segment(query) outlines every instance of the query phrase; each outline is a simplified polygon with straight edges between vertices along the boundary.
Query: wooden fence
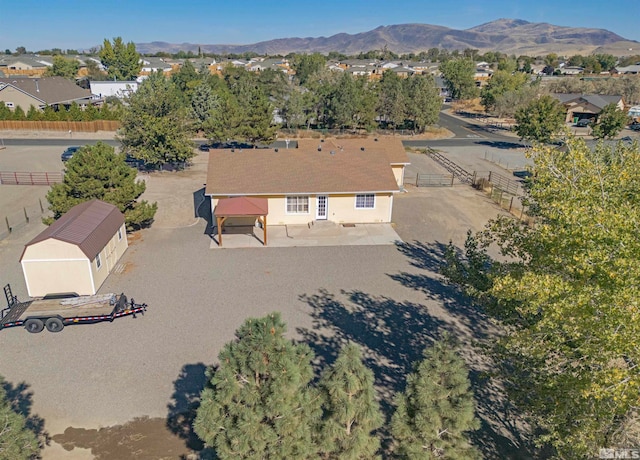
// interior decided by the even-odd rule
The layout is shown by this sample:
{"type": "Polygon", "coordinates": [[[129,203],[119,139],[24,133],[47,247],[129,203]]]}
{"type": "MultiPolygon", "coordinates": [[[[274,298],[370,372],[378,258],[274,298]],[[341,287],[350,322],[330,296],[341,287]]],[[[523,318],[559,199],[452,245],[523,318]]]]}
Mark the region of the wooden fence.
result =
{"type": "Polygon", "coordinates": [[[63,172],[30,172],[0,171],[0,184],[5,185],[45,185],[49,186],[55,183],[63,182],[63,172]]]}
{"type": "Polygon", "coordinates": [[[14,130],[37,131],[57,131],[86,132],[109,131],[115,131],[121,127],[120,121],[114,120],[75,121],[28,121],[0,120],[0,130],[14,130]]]}

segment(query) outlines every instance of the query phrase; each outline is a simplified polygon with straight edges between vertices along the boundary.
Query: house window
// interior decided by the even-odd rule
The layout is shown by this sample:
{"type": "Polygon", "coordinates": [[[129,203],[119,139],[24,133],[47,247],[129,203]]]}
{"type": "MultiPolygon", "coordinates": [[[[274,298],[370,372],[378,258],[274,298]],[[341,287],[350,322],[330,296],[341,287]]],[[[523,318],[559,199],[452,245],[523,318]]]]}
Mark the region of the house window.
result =
{"type": "Polygon", "coordinates": [[[123,229],[119,228],[117,233],[118,235],[118,241],[121,241],[122,239],[122,230],[123,229]]]}
{"type": "Polygon", "coordinates": [[[288,196],[286,200],[286,210],[287,214],[309,214],[309,196],[288,196]]]}
{"type": "Polygon", "coordinates": [[[100,269],[102,265],[101,260],[100,254],[97,254],[96,259],[96,263],[97,269],[100,269]]]}
{"type": "Polygon", "coordinates": [[[373,209],[375,206],[375,194],[363,194],[361,195],[356,195],[356,199],[355,206],[356,209],[373,209]]]}

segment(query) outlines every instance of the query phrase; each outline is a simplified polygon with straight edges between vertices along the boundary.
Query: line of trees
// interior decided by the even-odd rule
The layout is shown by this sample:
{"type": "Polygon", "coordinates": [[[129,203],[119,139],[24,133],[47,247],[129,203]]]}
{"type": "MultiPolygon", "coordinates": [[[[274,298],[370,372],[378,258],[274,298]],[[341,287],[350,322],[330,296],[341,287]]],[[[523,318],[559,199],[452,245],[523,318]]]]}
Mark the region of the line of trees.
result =
{"type": "Polygon", "coordinates": [[[4,102],[0,101],[0,120],[29,121],[82,121],[105,120],[120,120],[123,112],[122,105],[119,101],[113,101],[104,104],[100,107],[89,105],[85,108],[81,108],[78,104],[74,102],[70,104],[68,108],[61,107],[57,110],[53,106],[48,106],[41,110],[32,105],[26,113],[19,105],[13,110],[9,109],[4,102]]]}
{"type": "MultiPolygon", "coordinates": [[[[286,327],[277,312],[262,318],[248,319],[236,332],[236,340],[225,345],[219,355],[219,365],[208,370],[209,384],[203,391],[194,426],[195,433],[222,459],[259,459],[263,458],[294,459],[366,459],[379,458],[381,444],[377,432],[385,422],[377,401],[373,373],[364,365],[359,347],[351,342],[344,346],[332,366],[324,370],[317,384],[313,385],[313,353],[307,345],[295,343],[284,338],[286,327]]],[[[393,439],[393,456],[404,459],[479,458],[479,451],[469,443],[467,435],[480,427],[466,367],[449,336],[425,350],[423,361],[417,364],[407,380],[407,389],[396,398],[397,411],[392,416],[389,428],[393,439]]]]}

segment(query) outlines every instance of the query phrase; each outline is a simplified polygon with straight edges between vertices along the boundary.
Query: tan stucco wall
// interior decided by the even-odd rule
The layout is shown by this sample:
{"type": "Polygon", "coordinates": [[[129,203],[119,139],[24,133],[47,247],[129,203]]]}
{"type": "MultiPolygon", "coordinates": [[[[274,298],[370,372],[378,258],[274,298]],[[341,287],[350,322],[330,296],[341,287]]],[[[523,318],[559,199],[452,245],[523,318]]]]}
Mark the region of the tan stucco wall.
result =
{"type": "Polygon", "coordinates": [[[111,271],[125,252],[128,246],[128,242],[125,229],[125,224],[120,228],[121,232],[122,238],[119,242],[117,231],[100,253],[101,265],[100,269],[97,266],[97,256],[91,261],[91,271],[93,278],[96,292],[104,282],[111,271]]]}
{"type": "Polygon", "coordinates": [[[26,113],[32,104],[38,109],[42,103],[34,98],[10,86],[6,86],[4,89],[0,90],[0,101],[5,102],[12,102],[15,107],[20,106],[26,113]]]}
{"type": "MultiPolygon", "coordinates": [[[[393,194],[376,194],[375,209],[355,209],[355,195],[328,195],[328,207],[327,220],[339,223],[369,223],[390,222],[391,210],[393,199],[393,194]]],[[[286,196],[260,196],[268,199],[269,211],[267,218],[267,225],[282,225],[305,224],[316,220],[316,208],[317,202],[316,195],[309,195],[309,212],[305,214],[286,214],[286,196]]],[[[225,226],[240,225],[250,225],[254,224],[254,218],[228,218],[225,222],[225,226]]],[[[212,213],[219,199],[212,196],[212,213]]]]}
{"type": "Polygon", "coordinates": [[[399,187],[403,186],[404,176],[404,172],[405,166],[403,165],[392,165],[392,171],[399,187]]]}

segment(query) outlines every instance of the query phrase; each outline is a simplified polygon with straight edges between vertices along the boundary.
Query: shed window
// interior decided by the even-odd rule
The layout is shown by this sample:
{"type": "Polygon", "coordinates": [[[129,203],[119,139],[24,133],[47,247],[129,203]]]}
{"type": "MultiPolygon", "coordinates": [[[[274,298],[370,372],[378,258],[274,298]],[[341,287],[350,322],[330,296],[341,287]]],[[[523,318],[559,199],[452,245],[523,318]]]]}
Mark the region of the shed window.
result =
{"type": "Polygon", "coordinates": [[[95,258],[96,262],[97,269],[100,269],[102,265],[101,260],[100,254],[97,254],[96,259],[95,258]]]}
{"type": "Polygon", "coordinates": [[[309,214],[309,196],[288,196],[286,202],[286,210],[287,214],[309,214]]]}
{"type": "Polygon", "coordinates": [[[118,235],[118,241],[121,241],[122,239],[122,230],[123,229],[119,228],[117,233],[118,235]]]}
{"type": "Polygon", "coordinates": [[[356,200],[355,205],[356,209],[373,209],[375,206],[375,194],[363,194],[361,195],[356,195],[356,200]]]}

